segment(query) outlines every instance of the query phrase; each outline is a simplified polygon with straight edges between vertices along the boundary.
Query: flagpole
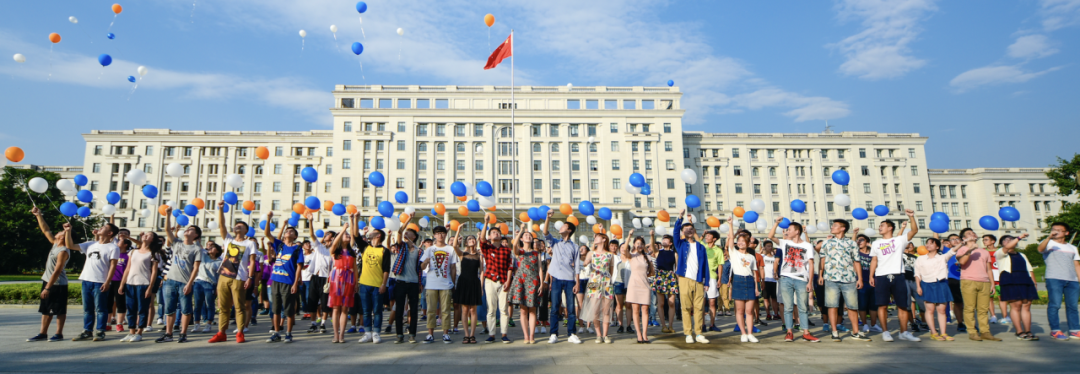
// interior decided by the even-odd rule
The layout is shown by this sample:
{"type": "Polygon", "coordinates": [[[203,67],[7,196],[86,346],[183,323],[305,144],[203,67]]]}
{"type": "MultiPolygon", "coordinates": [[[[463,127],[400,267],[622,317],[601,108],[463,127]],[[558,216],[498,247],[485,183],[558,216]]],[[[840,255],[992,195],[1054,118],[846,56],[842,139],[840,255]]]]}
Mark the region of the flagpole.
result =
{"type": "Polygon", "coordinates": [[[511,49],[511,116],[512,160],[511,169],[513,170],[511,183],[512,189],[512,203],[511,230],[515,230],[517,217],[516,212],[516,197],[519,192],[517,182],[518,173],[516,161],[517,147],[515,120],[516,101],[515,100],[514,73],[514,47],[513,28],[510,35],[511,49]]]}

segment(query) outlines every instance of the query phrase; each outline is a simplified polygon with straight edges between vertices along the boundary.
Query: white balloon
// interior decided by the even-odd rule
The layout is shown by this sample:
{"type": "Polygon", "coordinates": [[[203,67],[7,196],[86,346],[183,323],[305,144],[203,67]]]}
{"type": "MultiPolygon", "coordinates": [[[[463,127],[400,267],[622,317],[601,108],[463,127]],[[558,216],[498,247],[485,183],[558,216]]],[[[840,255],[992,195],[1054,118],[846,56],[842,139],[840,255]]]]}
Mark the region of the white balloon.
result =
{"type": "Polygon", "coordinates": [[[811,225],[809,225],[805,227],[805,230],[807,234],[814,234],[816,233],[818,229],[817,226],[811,225]]]}
{"type": "Polygon", "coordinates": [[[112,205],[104,205],[101,210],[101,213],[106,216],[110,216],[116,213],[116,207],[112,205]]]}
{"type": "Polygon", "coordinates": [[[218,223],[215,221],[210,221],[207,225],[207,229],[211,230],[215,230],[218,229],[218,223]]]}
{"type": "Polygon", "coordinates": [[[166,168],[166,173],[171,177],[178,178],[183,176],[183,166],[178,163],[170,163],[166,168]]]}
{"type": "Polygon", "coordinates": [[[867,228],[863,233],[869,237],[872,237],[877,235],[877,231],[876,230],[872,228],[867,228]]]}
{"type": "Polygon", "coordinates": [[[429,217],[427,217],[425,216],[418,221],[419,226],[422,228],[427,228],[428,224],[429,226],[430,221],[429,217]]]}
{"type": "Polygon", "coordinates": [[[567,86],[568,88],[572,88],[573,87],[572,83],[568,83],[567,86]]]}
{"type": "Polygon", "coordinates": [[[667,234],[666,229],[666,228],[662,226],[658,226],[656,227],[655,227],[654,231],[657,236],[662,236],[667,234]]]}
{"type": "Polygon", "coordinates": [[[65,196],[66,197],[72,197],[76,196],[77,192],[78,191],[72,190],[61,190],[61,191],[65,196]]]}
{"type": "Polygon", "coordinates": [[[545,231],[546,227],[546,224],[540,224],[539,229],[540,227],[540,232],[541,232],[545,231]]]}
{"type": "Polygon", "coordinates": [[[490,196],[486,197],[482,196],[478,198],[478,201],[481,207],[485,209],[495,206],[496,204],[495,198],[490,196]]]}
{"type": "Polygon", "coordinates": [[[596,218],[593,216],[587,216],[586,219],[587,223],[591,225],[593,225],[597,223],[596,218]]]}
{"type": "Polygon", "coordinates": [[[905,228],[905,229],[902,234],[902,235],[906,237],[910,232],[912,230],[909,228],[905,228]]]}
{"type": "Polygon", "coordinates": [[[829,222],[825,221],[818,221],[817,226],[818,230],[825,232],[826,231],[830,231],[831,226],[829,222]]]}
{"type": "Polygon", "coordinates": [[[756,226],[759,230],[763,230],[766,229],[768,225],[765,221],[764,219],[760,219],[756,222],[756,226]]]}
{"type": "Polygon", "coordinates": [[[301,30],[300,29],[299,34],[302,38],[305,38],[307,34],[305,30],[301,30]]]}
{"type": "Polygon", "coordinates": [[[67,192],[73,190],[74,190],[74,184],[71,180],[65,179],[61,179],[56,182],[56,187],[63,192],[67,192]]]}
{"type": "Polygon", "coordinates": [[[588,238],[584,235],[580,235],[582,236],[579,236],[579,240],[582,244],[586,244],[586,246],[589,242],[588,238]]]}
{"type": "Polygon", "coordinates": [[[475,195],[475,193],[474,186],[469,182],[462,182],[466,188],[466,192],[465,196],[471,196],[475,195]]]}
{"type": "Polygon", "coordinates": [[[165,205],[170,206],[168,207],[176,209],[176,202],[172,200],[167,200],[169,201],[166,201],[165,205]]]}
{"type": "Polygon", "coordinates": [[[681,176],[684,183],[689,184],[695,184],[697,181],[697,176],[695,172],[691,169],[687,168],[682,171],[681,176]]]}
{"type": "Polygon", "coordinates": [[[653,224],[653,220],[651,218],[647,217],[643,218],[642,218],[641,222],[643,227],[648,227],[652,225],[653,224]]]}
{"type": "Polygon", "coordinates": [[[140,211],[140,215],[145,218],[145,217],[149,217],[151,212],[149,209],[144,209],[140,211]]]}
{"type": "Polygon", "coordinates": [[[635,219],[632,219],[632,226],[636,229],[640,229],[642,228],[642,224],[641,219],[637,218],[633,218],[635,219]]]}
{"type": "Polygon", "coordinates": [[[404,208],[404,213],[410,215],[410,218],[415,212],[415,208],[411,206],[404,208]]]}
{"type": "Polygon", "coordinates": [[[761,199],[753,199],[750,203],[750,210],[759,213],[757,214],[761,214],[765,212],[765,202],[761,199]]]}
{"type": "Polygon", "coordinates": [[[640,193],[642,188],[633,186],[631,184],[627,183],[625,189],[628,192],[634,195],[636,195],[640,193]]]}
{"type": "Polygon", "coordinates": [[[554,223],[554,227],[556,231],[560,230],[564,224],[564,222],[562,221],[557,221],[554,223]]]}
{"type": "Polygon", "coordinates": [[[728,233],[728,232],[730,229],[728,225],[724,225],[722,224],[718,229],[720,233],[724,234],[728,233]]]}
{"type": "Polygon", "coordinates": [[[230,187],[236,189],[241,188],[243,184],[243,180],[241,176],[237,174],[229,174],[226,178],[226,184],[230,187]]]}
{"type": "Polygon", "coordinates": [[[74,16],[69,16],[68,20],[70,20],[68,21],[74,24],[76,24],[78,23],[78,19],[74,16]]]}
{"type": "Polygon", "coordinates": [[[330,29],[332,32],[332,33],[336,33],[338,31],[338,27],[336,25],[332,25],[331,24],[330,29]]]}
{"type": "Polygon", "coordinates": [[[844,207],[848,206],[851,204],[851,200],[849,196],[844,194],[839,194],[834,197],[834,203],[837,205],[844,207]]]}
{"type": "Polygon", "coordinates": [[[390,230],[391,231],[396,231],[400,228],[401,224],[399,215],[394,215],[394,216],[385,220],[386,228],[390,230]]]}
{"type": "Polygon", "coordinates": [[[588,142],[591,143],[595,141],[595,137],[591,136],[588,138],[588,142]]]}
{"type": "Polygon", "coordinates": [[[139,66],[137,69],[137,71],[140,76],[144,76],[148,73],[148,69],[144,66],[139,66]]]}
{"type": "Polygon", "coordinates": [[[40,177],[35,177],[28,182],[28,187],[33,191],[37,193],[45,193],[48,189],[48,182],[44,179],[40,177]]]}
{"type": "Polygon", "coordinates": [[[400,36],[404,34],[404,29],[402,28],[397,28],[396,33],[400,36]]]}
{"type": "Polygon", "coordinates": [[[23,63],[27,60],[26,59],[24,55],[20,53],[16,53],[13,57],[15,62],[19,63],[23,63]]]}
{"type": "Polygon", "coordinates": [[[620,225],[621,227],[622,223],[621,220],[617,218],[612,218],[611,223],[613,225],[620,225]]]}

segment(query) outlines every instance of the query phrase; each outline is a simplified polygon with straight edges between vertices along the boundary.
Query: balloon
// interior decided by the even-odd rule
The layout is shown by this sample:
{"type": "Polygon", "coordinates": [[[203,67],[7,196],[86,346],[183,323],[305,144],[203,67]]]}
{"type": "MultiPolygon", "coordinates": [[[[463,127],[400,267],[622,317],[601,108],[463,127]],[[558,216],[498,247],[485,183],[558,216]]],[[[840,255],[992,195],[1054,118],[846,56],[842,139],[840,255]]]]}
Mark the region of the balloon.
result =
{"type": "Polygon", "coordinates": [[[528,212],[521,212],[518,217],[518,219],[522,222],[530,222],[531,220],[531,216],[530,218],[528,212]]]}
{"type": "Polygon", "coordinates": [[[824,232],[826,231],[830,231],[831,228],[829,223],[826,221],[821,221],[817,223],[817,229],[824,232]]]}
{"type": "Polygon", "coordinates": [[[589,216],[594,214],[594,207],[591,202],[586,200],[587,201],[581,201],[578,206],[578,210],[581,214],[589,216]]]}
{"type": "Polygon", "coordinates": [[[492,196],[493,193],[493,189],[490,183],[485,181],[479,181],[476,186],[476,191],[482,196],[492,196]]]}
{"type": "Polygon", "coordinates": [[[641,219],[637,218],[633,218],[635,219],[632,219],[632,226],[636,229],[640,229],[642,228],[642,224],[641,219]]]}
{"type": "Polygon", "coordinates": [[[753,211],[748,211],[750,212],[745,212],[742,218],[747,223],[753,223],[757,221],[758,221],[759,216],[757,212],[753,211]]]}
{"type": "Polygon", "coordinates": [[[734,216],[736,217],[743,218],[746,212],[744,208],[742,207],[736,207],[733,211],[734,216]]]}
{"type": "Polygon", "coordinates": [[[479,202],[475,200],[469,200],[466,205],[469,211],[476,212],[480,211],[481,209],[479,205],[479,202]]]}
{"type": "Polygon", "coordinates": [[[484,16],[484,22],[489,28],[493,25],[495,21],[495,17],[491,14],[489,13],[484,16]]]}
{"type": "Polygon", "coordinates": [[[159,206],[158,211],[159,215],[164,216],[168,215],[167,210],[170,208],[166,205],[163,204],[159,206]]]}
{"type": "Polygon", "coordinates": [[[133,169],[127,173],[128,180],[133,184],[137,186],[141,186],[146,184],[147,178],[146,174],[141,170],[137,169],[133,169]]]}
{"type": "Polygon", "coordinates": [[[493,197],[489,196],[481,196],[478,200],[480,204],[481,207],[487,209],[492,209],[495,207],[496,203],[495,199],[493,197]]]}
{"type": "Polygon", "coordinates": [[[230,187],[236,189],[240,189],[243,185],[243,178],[238,174],[229,174],[226,178],[226,184],[230,187]]]}
{"type": "Polygon", "coordinates": [[[706,224],[710,227],[711,227],[715,228],[720,226],[720,222],[718,218],[709,216],[711,217],[707,217],[706,222],[706,224]]]}
{"type": "Polygon", "coordinates": [[[458,196],[457,199],[458,201],[462,201],[463,202],[467,200],[467,197],[465,196],[458,196]]]}
{"type": "Polygon", "coordinates": [[[486,215],[487,222],[490,224],[492,224],[496,223],[497,219],[495,215],[496,214],[488,213],[486,215]]]}
{"type": "Polygon", "coordinates": [[[669,222],[670,220],[670,215],[666,210],[662,210],[658,212],[657,216],[657,220],[661,222],[669,222]]]}
{"type": "Polygon", "coordinates": [[[797,213],[804,213],[806,210],[806,203],[800,199],[796,199],[796,200],[791,201],[790,206],[792,210],[793,211],[797,213]]]}
{"type": "Polygon", "coordinates": [[[465,192],[464,196],[473,196],[476,194],[474,188],[474,187],[471,183],[467,182],[462,182],[464,185],[466,189],[466,194],[465,192]]]}
{"type": "Polygon", "coordinates": [[[647,184],[641,186],[639,190],[640,193],[647,196],[651,194],[651,186],[647,184]]]}
{"type": "Polygon", "coordinates": [[[663,236],[667,234],[667,231],[665,227],[661,226],[657,226],[654,231],[655,231],[655,234],[662,237],[663,236]]]}
{"type": "Polygon", "coordinates": [[[228,205],[226,205],[222,207],[221,210],[222,213],[228,213],[230,209],[228,205]]]}
{"type": "Polygon", "coordinates": [[[427,228],[430,222],[430,218],[425,216],[420,219],[418,223],[421,228],[427,228]]]}
{"type": "Polygon", "coordinates": [[[450,223],[450,230],[453,231],[458,231],[460,224],[457,220],[451,220],[450,223]]]}
{"type": "MultiPolygon", "coordinates": [[[[45,193],[48,189],[48,182],[43,178],[39,177],[35,177],[28,182],[28,187],[33,191],[37,193],[45,193]]],[[[111,192],[110,194],[115,194],[115,192],[111,192]]],[[[117,195],[117,199],[119,199],[119,195],[117,195]]]]}
{"type": "Polygon", "coordinates": [[[599,234],[604,233],[605,229],[601,226],[603,225],[595,224],[592,227],[593,232],[597,234],[599,234]]]}
{"type": "Polygon", "coordinates": [[[108,216],[114,215],[116,211],[116,207],[112,205],[104,205],[101,210],[103,215],[108,216]]]}
{"type": "Polygon", "coordinates": [[[199,211],[198,207],[192,204],[188,204],[184,209],[184,213],[188,216],[192,216],[193,217],[197,215],[199,211]]]}
{"type": "Polygon", "coordinates": [[[779,222],[778,227],[782,229],[786,229],[790,226],[791,222],[788,218],[784,218],[779,222]]]}
{"type": "Polygon", "coordinates": [[[612,218],[610,223],[613,225],[622,225],[622,221],[620,219],[616,218],[612,218]]]}
{"type": "Polygon", "coordinates": [[[68,20],[70,20],[68,21],[74,24],[76,24],[78,23],[78,19],[74,16],[70,16],[68,20]]]}
{"type": "Polygon", "coordinates": [[[402,36],[404,33],[404,29],[402,28],[397,28],[397,30],[396,31],[399,36],[402,36]]]}
{"type": "Polygon", "coordinates": [[[147,75],[149,69],[144,66],[139,66],[137,69],[137,71],[140,76],[144,76],[147,75]]]}
{"type": "Polygon", "coordinates": [[[336,25],[332,25],[331,24],[330,29],[332,32],[332,33],[336,33],[338,31],[338,27],[336,25]]]}
{"type": "Polygon", "coordinates": [[[14,61],[18,63],[24,63],[26,60],[25,56],[19,53],[15,53],[13,57],[14,61]]]}
{"type": "Polygon", "coordinates": [[[697,196],[693,195],[688,195],[685,200],[686,204],[689,208],[696,208],[700,206],[701,205],[701,201],[700,200],[697,196]]]}
{"type": "Polygon", "coordinates": [[[850,181],[850,176],[847,171],[843,170],[837,170],[832,173],[832,179],[834,183],[841,185],[848,185],[850,181]]]}
{"type": "Polygon", "coordinates": [[[136,78],[133,76],[129,76],[127,79],[129,82],[134,83],[136,82],[136,78]]]}
{"type": "Polygon", "coordinates": [[[544,220],[545,218],[540,216],[539,209],[535,207],[528,208],[526,212],[527,216],[532,220],[544,220]]]}
{"type": "MultiPolygon", "coordinates": [[[[561,228],[564,224],[562,221],[556,221],[554,224],[556,231],[560,230],[561,228]]],[[[542,224],[541,227],[541,231],[545,228],[546,224],[542,224]]]]}
{"type": "Polygon", "coordinates": [[[158,189],[154,186],[152,185],[145,185],[142,190],[143,194],[146,198],[152,199],[158,196],[158,189]]]}
{"type": "Polygon", "coordinates": [[[875,229],[871,228],[867,228],[869,229],[865,230],[864,234],[870,237],[876,236],[878,233],[875,229]]]}
{"type": "Polygon", "coordinates": [[[602,219],[607,220],[611,220],[612,216],[612,212],[609,208],[605,207],[599,209],[598,216],[602,219]]]}
{"type": "Polygon", "coordinates": [[[178,178],[183,175],[183,166],[178,163],[170,163],[166,168],[166,173],[171,177],[178,178]]]}
{"type": "Polygon", "coordinates": [[[853,219],[854,218],[858,220],[864,220],[868,218],[868,213],[865,209],[861,208],[855,208],[852,212],[853,219]]]}
{"type": "Polygon", "coordinates": [[[681,174],[681,178],[685,184],[694,184],[697,180],[697,176],[694,170],[688,168],[683,170],[681,174]]]}
{"type": "Polygon", "coordinates": [[[463,205],[458,207],[458,214],[464,216],[468,216],[469,212],[468,208],[465,206],[463,205]]]}
{"type": "Polygon", "coordinates": [[[934,220],[932,219],[929,225],[930,229],[934,232],[940,234],[947,232],[949,229],[949,221],[945,220],[934,220]]]}
{"type": "Polygon", "coordinates": [[[320,207],[321,203],[320,199],[314,196],[310,196],[305,199],[305,206],[309,209],[314,210],[318,210],[320,207]]]}
{"type": "Polygon", "coordinates": [[[674,81],[672,80],[668,80],[667,83],[668,86],[670,87],[674,85],[674,81]]]}
{"type": "Polygon", "coordinates": [[[98,60],[99,62],[103,67],[108,66],[112,63],[112,59],[110,55],[106,54],[102,54],[98,56],[98,60]]]}
{"type": "Polygon", "coordinates": [[[1018,221],[1020,218],[1020,214],[1016,208],[1010,206],[1006,206],[999,209],[999,216],[1003,221],[1012,222],[1018,221]]]}
{"type": "Polygon", "coordinates": [[[78,208],[77,213],[80,217],[88,217],[91,215],[91,211],[89,207],[83,206],[85,207],[82,207],[78,208]]]}
{"type": "Polygon", "coordinates": [[[397,203],[404,204],[408,202],[408,194],[403,191],[399,191],[395,193],[395,200],[397,203]]]}
{"type": "Polygon", "coordinates": [[[178,209],[172,211],[172,216],[174,217],[178,217],[182,215],[182,210],[178,209]]]}
{"type": "Polygon", "coordinates": [[[815,234],[818,230],[817,226],[813,225],[807,225],[805,228],[805,230],[808,235],[813,234],[815,234]]]}
{"type": "Polygon", "coordinates": [[[67,179],[61,179],[56,182],[56,186],[59,190],[64,191],[70,191],[75,190],[75,187],[73,182],[67,179]]]}
{"type": "Polygon", "coordinates": [[[754,211],[760,214],[765,212],[765,202],[761,199],[753,199],[750,203],[750,210],[754,211]]]}
{"type": "Polygon", "coordinates": [[[207,229],[211,230],[215,230],[219,228],[218,223],[215,221],[210,221],[207,225],[207,229]]]}
{"type": "MultiPolygon", "coordinates": [[[[325,200],[321,203],[323,203],[323,210],[330,211],[333,209],[334,203],[330,200],[325,200]]],[[[297,217],[300,214],[296,214],[297,217]]]]}
{"type": "Polygon", "coordinates": [[[113,33],[107,33],[106,36],[109,40],[115,39],[115,34],[113,33]]]}
{"type": "Polygon", "coordinates": [[[314,168],[310,167],[305,167],[301,172],[301,178],[310,183],[315,183],[318,179],[318,172],[314,168]]]}
{"type": "Polygon", "coordinates": [[[242,209],[242,213],[245,215],[249,215],[253,212],[250,210],[246,209],[242,209]]]}
{"type": "Polygon", "coordinates": [[[5,150],[5,156],[7,160],[13,162],[17,163],[22,161],[24,157],[24,152],[21,148],[17,147],[10,147],[5,150]]]}
{"type": "Polygon", "coordinates": [[[69,202],[64,202],[59,208],[61,213],[66,216],[70,217],[76,215],[79,208],[75,203],[69,202]]]}
{"type": "Polygon", "coordinates": [[[628,183],[624,185],[624,189],[632,195],[637,194],[641,192],[641,188],[632,186],[632,185],[628,183]]]}
{"type": "Polygon", "coordinates": [[[191,203],[193,205],[198,209],[201,210],[205,208],[205,203],[203,199],[199,198],[194,198],[191,203]]]}
{"type": "Polygon", "coordinates": [[[248,237],[252,237],[252,239],[255,235],[255,228],[250,226],[247,235],[248,237]]]}
{"type": "Polygon", "coordinates": [[[537,232],[541,231],[540,227],[541,226],[537,224],[533,224],[532,227],[532,231],[537,231],[537,232]]]}
{"type": "Polygon", "coordinates": [[[261,146],[256,148],[255,154],[259,159],[266,160],[269,156],[269,152],[268,148],[264,146],[261,146]]]}
{"type": "Polygon", "coordinates": [[[404,213],[409,215],[412,216],[414,215],[415,211],[416,211],[414,207],[409,206],[404,209],[404,213]]]}
{"type": "Polygon", "coordinates": [[[359,42],[354,42],[351,47],[351,50],[355,53],[353,54],[360,55],[363,51],[363,45],[359,42]]]}
{"type": "Polygon", "coordinates": [[[568,204],[566,203],[562,203],[559,208],[560,213],[561,213],[565,215],[569,215],[573,213],[572,207],[568,204]]]}
{"type": "Polygon", "coordinates": [[[566,222],[573,223],[571,224],[578,225],[579,223],[579,221],[577,217],[573,216],[569,216],[568,218],[567,216],[566,222]]]}
{"type": "Polygon", "coordinates": [[[979,218],[979,223],[982,228],[986,230],[995,231],[999,229],[999,223],[996,217],[988,215],[979,218]]]}
{"type": "Polygon", "coordinates": [[[384,217],[391,217],[395,211],[393,203],[387,201],[383,201],[378,204],[377,209],[380,215],[384,217]]]}
{"type": "Polygon", "coordinates": [[[446,210],[444,204],[442,203],[437,203],[434,205],[434,209],[437,215],[444,215],[446,210]]]}
{"type": "Polygon", "coordinates": [[[931,215],[931,221],[938,220],[942,220],[947,222],[950,220],[947,214],[943,212],[936,212],[931,215]]]}
{"type": "Polygon", "coordinates": [[[648,227],[652,225],[654,223],[653,222],[652,218],[646,217],[644,218],[641,219],[641,220],[643,227],[648,227]]]}
{"type": "Polygon", "coordinates": [[[49,40],[53,43],[59,43],[61,40],[61,36],[57,33],[50,33],[49,36],[49,40]]]}
{"type": "Polygon", "coordinates": [[[718,228],[720,233],[723,234],[727,234],[730,230],[729,226],[723,225],[718,228]]]}
{"type": "Polygon", "coordinates": [[[845,207],[850,205],[851,204],[851,200],[849,196],[845,194],[839,194],[834,197],[834,203],[839,206],[845,207]]]}
{"type": "Polygon", "coordinates": [[[115,14],[119,14],[122,12],[122,8],[121,5],[117,4],[113,4],[111,8],[112,10],[115,14]]]}
{"type": "Polygon", "coordinates": [[[303,38],[305,38],[307,34],[306,31],[301,29],[299,32],[299,35],[303,38]]]}
{"type": "Polygon", "coordinates": [[[363,13],[366,12],[367,8],[367,4],[365,2],[361,1],[356,4],[356,9],[359,13],[363,13]]]}
{"type": "Polygon", "coordinates": [[[611,233],[616,237],[621,238],[623,235],[623,231],[621,226],[619,225],[612,225],[610,228],[611,233]]]}
{"type": "Polygon", "coordinates": [[[632,186],[637,187],[641,187],[645,185],[645,180],[644,176],[639,173],[632,173],[629,178],[629,181],[632,186]]]}
{"type": "Polygon", "coordinates": [[[332,208],[332,213],[338,216],[341,216],[345,214],[347,210],[345,206],[341,204],[335,204],[332,208]]]}
{"type": "Polygon", "coordinates": [[[876,215],[879,216],[883,216],[887,215],[889,212],[889,208],[883,205],[877,205],[879,206],[875,206],[873,210],[876,215]]]}
{"type": "Polygon", "coordinates": [[[591,225],[595,225],[597,222],[595,216],[587,216],[586,218],[586,222],[591,225]]]}
{"type": "Polygon", "coordinates": [[[235,192],[229,191],[225,193],[224,192],[223,198],[224,202],[229,205],[234,205],[238,202],[238,197],[235,192]]]}
{"type": "Polygon", "coordinates": [[[928,254],[928,249],[924,246],[918,246],[917,248],[917,252],[919,256],[923,256],[928,254]]]}

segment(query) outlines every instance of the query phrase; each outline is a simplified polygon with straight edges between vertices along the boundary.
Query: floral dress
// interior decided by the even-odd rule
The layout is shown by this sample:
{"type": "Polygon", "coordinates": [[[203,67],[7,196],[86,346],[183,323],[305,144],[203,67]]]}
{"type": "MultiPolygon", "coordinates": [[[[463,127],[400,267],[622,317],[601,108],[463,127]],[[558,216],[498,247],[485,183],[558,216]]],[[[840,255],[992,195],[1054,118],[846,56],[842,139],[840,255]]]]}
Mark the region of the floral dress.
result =
{"type": "Polygon", "coordinates": [[[348,308],[353,306],[355,291],[354,265],[353,257],[343,253],[333,260],[333,268],[328,279],[329,283],[328,307],[343,307],[348,308]]]}
{"type": "Polygon", "coordinates": [[[511,304],[518,305],[529,308],[538,307],[541,299],[538,294],[540,285],[539,273],[540,265],[540,256],[538,251],[522,251],[521,255],[517,257],[518,263],[517,268],[513,275],[511,282],[509,293],[511,304]]]}
{"type": "Polygon", "coordinates": [[[613,290],[612,275],[611,270],[614,257],[613,253],[598,253],[594,252],[591,263],[588,265],[591,267],[590,272],[589,285],[587,293],[588,297],[598,296],[606,298],[612,298],[614,294],[613,290]]]}

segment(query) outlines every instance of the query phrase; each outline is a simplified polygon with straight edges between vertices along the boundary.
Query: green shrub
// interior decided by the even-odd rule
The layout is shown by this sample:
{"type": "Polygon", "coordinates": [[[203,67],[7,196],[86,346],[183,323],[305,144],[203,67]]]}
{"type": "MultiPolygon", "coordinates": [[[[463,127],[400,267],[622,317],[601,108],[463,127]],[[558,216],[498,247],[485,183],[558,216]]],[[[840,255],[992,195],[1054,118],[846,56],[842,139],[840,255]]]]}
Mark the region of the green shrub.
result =
{"type": "MultiPolygon", "coordinates": [[[[24,283],[22,284],[10,284],[0,285],[0,304],[35,304],[40,302],[41,283],[24,283]]],[[[81,304],[81,289],[78,283],[68,285],[68,304],[81,304]]]]}
{"type": "Polygon", "coordinates": [[[1043,257],[1041,253],[1037,251],[1038,244],[1033,243],[1028,245],[1023,249],[1021,251],[1028,259],[1032,267],[1041,267],[1045,266],[1045,262],[1043,257]]]}

